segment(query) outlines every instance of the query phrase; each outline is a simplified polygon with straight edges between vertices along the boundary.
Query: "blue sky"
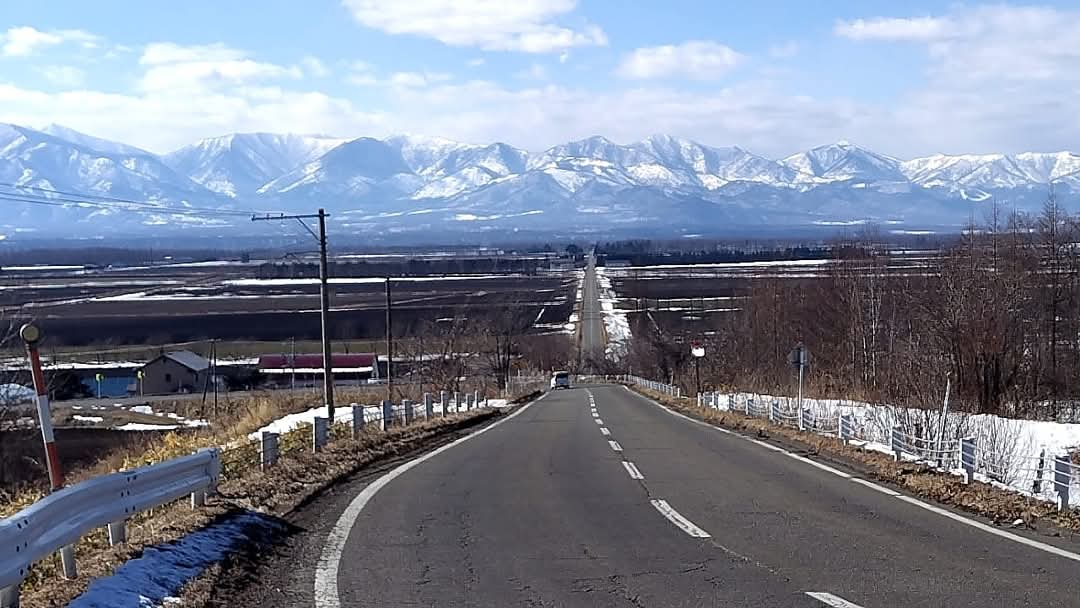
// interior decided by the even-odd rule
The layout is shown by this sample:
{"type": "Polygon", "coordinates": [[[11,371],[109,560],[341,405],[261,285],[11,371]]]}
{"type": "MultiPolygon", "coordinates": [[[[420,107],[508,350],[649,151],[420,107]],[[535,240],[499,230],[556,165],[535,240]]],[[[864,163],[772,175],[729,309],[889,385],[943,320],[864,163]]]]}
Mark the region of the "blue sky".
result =
{"type": "Polygon", "coordinates": [[[533,150],[598,133],[625,142],[663,131],[716,145],[738,145],[774,157],[845,138],[903,158],[936,153],[976,153],[1080,149],[1080,119],[1071,102],[1080,90],[1080,12],[1074,3],[995,4],[868,0],[719,2],[713,1],[618,2],[611,0],[369,0],[124,2],[36,1],[6,0],[0,19],[0,120],[40,127],[52,122],[163,152],[198,139],[235,131],[316,132],[348,137],[409,132],[480,142],[499,140],[533,150]]]}

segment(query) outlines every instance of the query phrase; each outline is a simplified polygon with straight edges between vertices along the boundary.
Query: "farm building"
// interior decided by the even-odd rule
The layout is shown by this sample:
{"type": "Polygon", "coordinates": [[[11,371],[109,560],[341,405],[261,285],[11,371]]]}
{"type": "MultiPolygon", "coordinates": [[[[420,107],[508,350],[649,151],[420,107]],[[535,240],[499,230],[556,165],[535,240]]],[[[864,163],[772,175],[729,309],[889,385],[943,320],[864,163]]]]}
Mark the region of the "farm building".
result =
{"type": "Polygon", "coordinates": [[[141,369],[143,374],[142,385],[144,394],[162,394],[202,390],[208,379],[210,364],[206,358],[189,351],[176,351],[162,354],[146,363],[141,369]]]}
{"type": "MultiPolygon", "coordinates": [[[[296,384],[309,384],[316,381],[321,382],[323,374],[323,358],[321,354],[276,354],[259,356],[258,371],[267,377],[269,383],[281,386],[296,384]]],[[[335,383],[352,381],[363,382],[378,377],[374,354],[332,354],[331,359],[335,383]]]]}

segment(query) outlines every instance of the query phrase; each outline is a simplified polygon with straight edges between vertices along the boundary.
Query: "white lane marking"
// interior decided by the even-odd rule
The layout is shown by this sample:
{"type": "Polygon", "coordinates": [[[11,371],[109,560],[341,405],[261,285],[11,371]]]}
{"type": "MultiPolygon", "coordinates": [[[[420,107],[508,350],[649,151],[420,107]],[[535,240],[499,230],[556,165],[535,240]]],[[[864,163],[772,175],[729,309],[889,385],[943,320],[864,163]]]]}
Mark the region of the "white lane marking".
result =
{"type": "Polygon", "coordinates": [[[314,602],[316,608],[338,608],[342,606],[338,585],[338,577],[342,555],[350,533],[359,515],[373,497],[391,481],[416,466],[460,444],[483,434],[505,423],[521,414],[534,404],[540,401],[550,393],[545,393],[538,398],[505,418],[430,452],[398,466],[367,485],[350,503],[329,533],[325,542],[316,567],[314,582],[314,602]]]}
{"type": "Polygon", "coordinates": [[[600,429],[601,433],[605,436],[610,436],[610,430],[605,427],[600,427],[600,429]]]}
{"type": "Polygon", "coordinates": [[[616,452],[621,452],[623,451],[622,447],[618,442],[613,440],[609,440],[608,442],[611,448],[616,452]]]}
{"type": "Polygon", "coordinates": [[[994,535],[1049,553],[1068,559],[1080,562],[1080,555],[1054,546],[998,529],[986,524],[967,518],[944,509],[905,495],[896,495],[897,499],[919,507],[970,526],[990,534],[994,535]]]}
{"type": "Polygon", "coordinates": [[[602,419],[597,418],[593,421],[595,421],[597,425],[601,425],[602,426],[604,424],[602,419]]]}
{"type": "Polygon", "coordinates": [[[622,461],[623,466],[627,471],[631,479],[640,480],[644,479],[643,475],[632,462],[626,461],[622,461]]]}
{"type": "Polygon", "coordinates": [[[599,418],[599,415],[596,411],[592,412],[592,416],[595,418],[599,418]]]}
{"type": "Polygon", "coordinates": [[[800,455],[784,451],[785,454],[795,459],[825,471],[846,479],[850,479],[854,477],[850,474],[836,469],[800,455]]]}
{"type": "MultiPolygon", "coordinates": [[[[1057,547],[1002,530],[952,512],[859,478],[848,475],[849,480],[858,484],[886,494],[903,501],[993,535],[1039,550],[1068,559],[1080,562],[1080,555],[1057,547]]],[[[674,415],[704,427],[734,435],[775,451],[781,452],[808,462],[812,461],[767,443],[702,422],[670,409],[663,405],[635,392],[624,386],[626,390],[674,415]]],[[[819,468],[835,474],[843,473],[819,463],[813,463],[819,468]]]]}
{"type": "Polygon", "coordinates": [[[852,477],[850,480],[855,483],[859,484],[874,490],[894,497],[902,495],[900,493],[890,489],[860,478],[852,477]]]}
{"type": "Polygon", "coordinates": [[[691,522],[680,514],[668,504],[666,500],[658,499],[653,499],[650,502],[662,515],[690,536],[698,538],[710,538],[711,535],[691,522]]]}
{"type": "Polygon", "coordinates": [[[829,593],[819,592],[808,592],[805,594],[834,608],[863,608],[856,604],[835,595],[829,593]]]}

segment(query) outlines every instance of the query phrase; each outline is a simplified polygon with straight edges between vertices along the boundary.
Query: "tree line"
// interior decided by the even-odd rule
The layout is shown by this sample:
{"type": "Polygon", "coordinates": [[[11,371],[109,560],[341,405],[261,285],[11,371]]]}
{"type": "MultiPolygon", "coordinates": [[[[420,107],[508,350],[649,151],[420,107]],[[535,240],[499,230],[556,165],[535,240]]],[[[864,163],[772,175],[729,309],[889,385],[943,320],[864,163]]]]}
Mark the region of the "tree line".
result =
{"type": "MultiPolygon", "coordinates": [[[[814,356],[806,381],[811,395],[940,408],[947,382],[951,385],[952,407],[977,413],[1062,420],[1078,419],[1080,349],[1080,217],[1067,213],[1052,196],[1039,215],[1004,213],[1000,205],[992,204],[983,222],[972,222],[957,240],[918,259],[892,252],[872,228],[856,238],[834,244],[832,261],[817,277],[753,279],[736,312],[707,315],[705,329],[693,337],[704,341],[709,355],[701,361],[701,376],[709,387],[791,392],[798,376],[786,359],[791,349],[801,341],[814,356]]],[[[689,389],[695,385],[687,337],[665,332],[664,326],[639,318],[627,365],[637,373],[676,380],[689,389]]]]}

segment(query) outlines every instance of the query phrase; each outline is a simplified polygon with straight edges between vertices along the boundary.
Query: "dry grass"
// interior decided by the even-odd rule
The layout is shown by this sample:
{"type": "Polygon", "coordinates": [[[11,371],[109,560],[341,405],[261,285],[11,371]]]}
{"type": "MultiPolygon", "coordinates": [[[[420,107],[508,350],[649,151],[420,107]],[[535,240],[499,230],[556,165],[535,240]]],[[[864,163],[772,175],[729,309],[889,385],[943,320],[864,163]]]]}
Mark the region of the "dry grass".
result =
{"type": "MultiPolygon", "coordinates": [[[[439,436],[480,422],[498,414],[491,411],[477,410],[380,432],[363,433],[358,439],[347,438],[332,442],[321,452],[296,451],[283,455],[278,464],[264,472],[252,461],[248,467],[240,467],[220,484],[218,496],[210,500],[206,508],[192,510],[183,501],[141,514],[129,521],[127,544],[109,548],[104,530],[95,530],[84,537],[75,548],[81,575],[78,580],[57,584],[59,567],[55,557],[38,563],[23,585],[23,608],[63,606],[83,592],[91,580],[109,575],[124,562],[139,555],[144,547],[176,541],[185,535],[237,510],[253,510],[278,516],[286,514],[333,483],[377,461],[420,448],[439,436]]],[[[205,581],[195,581],[193,588],[207,585],[205,581]]],[[[173,448],[163,448],[163,454],[173,448]]]]}
{"type": "Polygon", "coordinates": [[[838,439],[772,424],[766,420],[728,411],[720,411],[699,407],[691,400],[673,398],[636,387],[631,388],[678,411],[709,423],[746,434],[803,447],[820,459],[829,460],[864,471],[868,477],[891,484],[914,494],[988,518],[1001,525],[1012,525],[1020,519],[1026,527],[1034,529],[1042,524],[1053,532],[1080,532],[1080,513],[1075,510],[1058,512],[1054,505],[979,482],[965,484],[959,477],[938,471],[918,463],[896,462],[888,455],[849,445],[838,439]]]}

